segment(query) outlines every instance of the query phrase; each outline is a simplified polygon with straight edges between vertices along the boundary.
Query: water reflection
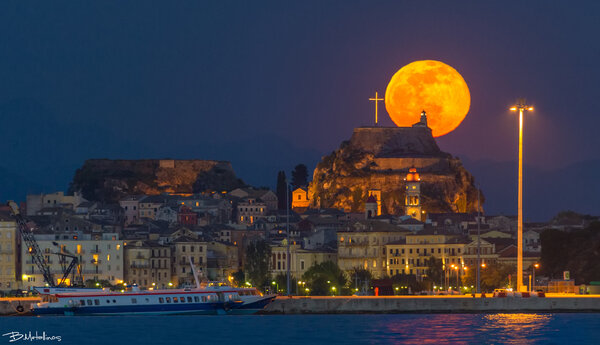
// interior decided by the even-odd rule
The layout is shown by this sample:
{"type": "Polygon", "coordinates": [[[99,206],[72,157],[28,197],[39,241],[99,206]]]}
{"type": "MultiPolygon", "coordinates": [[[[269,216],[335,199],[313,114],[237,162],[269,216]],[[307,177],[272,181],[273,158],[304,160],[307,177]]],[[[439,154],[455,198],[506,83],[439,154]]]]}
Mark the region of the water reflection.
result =
{"type": "Polygon", "coordinates": [[[479,330],[493,336],[488,339],[492,342],[499,342],[509,344],[522,344],[533,343],[539,337],[542,330],[548,332],[548,328],[545,328],[552,319],[552,314],[489,314],[484,315],[483,324],[479,330]]]}
{"type": "Polygon", "coordinates": [[[552,314],[432,314],[414,315],[391,315],[372,324],[364,334],[365,338],[370,338],[372,343],[413,344],[471,344],[475,343],[498,344],[530,344],[548,336],[548,324],[552,319],[552,314]]]}

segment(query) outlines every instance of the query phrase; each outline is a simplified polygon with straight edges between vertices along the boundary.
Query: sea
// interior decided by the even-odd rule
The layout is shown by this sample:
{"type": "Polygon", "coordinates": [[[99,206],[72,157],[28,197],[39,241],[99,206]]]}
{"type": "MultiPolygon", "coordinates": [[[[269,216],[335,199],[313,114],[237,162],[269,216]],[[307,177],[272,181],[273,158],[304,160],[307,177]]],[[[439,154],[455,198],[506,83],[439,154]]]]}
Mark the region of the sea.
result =
{"type": "Polygon", "coordinates": [[[76,344],[80,345],[147,344],[284,344],[288,345],[329,344],[558,344],[600,344],[600,313],[524,314],[497,314],[371,314],[349,315],[281,315],[217,316],[74,316],[0,317],[0,344],[76,344]]]}

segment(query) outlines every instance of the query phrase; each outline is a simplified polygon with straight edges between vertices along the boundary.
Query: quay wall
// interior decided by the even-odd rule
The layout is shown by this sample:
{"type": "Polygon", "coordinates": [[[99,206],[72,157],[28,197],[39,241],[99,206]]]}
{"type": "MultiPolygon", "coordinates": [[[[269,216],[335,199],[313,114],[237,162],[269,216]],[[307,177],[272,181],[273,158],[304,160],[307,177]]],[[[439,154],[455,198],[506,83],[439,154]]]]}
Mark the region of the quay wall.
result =
{"type": "Polygon", "coordinates": [[[31,314],[30,312],[32,304],[36,303],[41,302],[40,298],[32,297],[24,297],[20,298],[0,298],[0,316],[17,315],[26,315],[31,314]]]}
{"type": "Polygon", "coordinates": [[[419,296],[419,297],[390,296],[386,297],[284,297],[277,298],[265,308],[264,313],[269,314],[342,314],[365,313],[475,313],[498,312],[600,312],[600,296],[590,297],[553,297],[539,298],[535,297],[527,298],[476,298],[469,296],[452,297],[448,296],[440,297],[419,296]]]}

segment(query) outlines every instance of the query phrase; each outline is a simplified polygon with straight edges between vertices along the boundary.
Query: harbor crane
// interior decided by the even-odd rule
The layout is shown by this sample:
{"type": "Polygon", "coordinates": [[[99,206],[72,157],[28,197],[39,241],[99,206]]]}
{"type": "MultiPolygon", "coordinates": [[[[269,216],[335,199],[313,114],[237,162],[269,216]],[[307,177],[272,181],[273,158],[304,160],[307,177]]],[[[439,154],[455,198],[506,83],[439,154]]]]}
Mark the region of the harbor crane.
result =
{"type": "MultiPolygon", "coordinates": [[[[8,205],[17,223],[17,227],[32,259],[41,273],[46,284],[52,287],[56,287],[64,285],[70,273],[72,274],[71,285],[83,285],[83,280],[81,274],[81,268],[79,264],[79,258],[75,255],[67,251],[64,247],[58,252],[52,253],[59,256],[59,261],[62,267],[62,277],[55,283],[54,277],[35,238],[32,230],[27,225],[25,219],[20,212],[18,205],[13,201],[8,201],[8,205]],[[70,262],[67,264],[69,258],[70,262]]],[[[58,243],[53,242],[53,245],[59,247],[58,243]]]]}

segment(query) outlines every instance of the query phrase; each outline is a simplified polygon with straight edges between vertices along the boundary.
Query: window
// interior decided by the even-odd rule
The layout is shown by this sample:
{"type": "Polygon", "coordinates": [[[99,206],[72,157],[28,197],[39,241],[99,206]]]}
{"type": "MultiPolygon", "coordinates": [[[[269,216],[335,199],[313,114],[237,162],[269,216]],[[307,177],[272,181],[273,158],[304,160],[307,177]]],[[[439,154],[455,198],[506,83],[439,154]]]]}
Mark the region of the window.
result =
{"type": "Polygon", "coordinates": [[[100,303],[99,299],[95,299],[94,302],[95,305],[100,305],[100,303]]]}
{"type": "Polygon", "coordinates": [[[202,302],[207,302],[207,296],[202,296],[202,302]]]}
{"type": "Polygon", "coordinates": [[[194,252],[195,246],[191,246],[190,249],[191,252],[194,252]]]}
{"type": "Polygon", "coordinates": [[[107,298],[106,303],[109,304],[110,302],[109,298],[108,300],[107,298]]]}
{"type": "Polygon", "coordinates": [[[185,297],[181,297],[179,298],[181,303],[185,303],[186,299],[185,301],[185,297]]]}
{"type": "Polygon", "coordinates": [[[166,297],[166,303],[171,303],[171,301],[170,297],[166,297]]]}
{"type": "Polygon", "coordinates": [[[173,303],[178,303],[178,298],[177,297],[173,297],[173,303]]]}
{"type": "Polygon", "coordinates": [[[305,263],[302,259],[300,262],[301,270],[304,270],[305,268],[305,263]]]}
{"type": "Polygon", "coordinates": [[[200,302],[200,300],[199,296],[194,296],[194,302],[198,302],[196,303],[200,302]]]}
{"type": "Polygon", "coordinates": [[[409,249],[409,253],[412,254],[412,249],[413,248],[409,249]]]}
{"type": "Polygon", "coordinates": [[[131,300],[132,304],[137,304],[137,299],[136,298],[132,298],[131,300]]]}
{"type": "Polygon", "coordinates": [[[192,297],[190,296],[187,297],[187,302],[190,303],[192,303],[192,297]]]}
{"type": "Polygon", "coordinates": [[[85,300],[81,300],[79,301],[81,306],[84,306],[85,304],[85,300]]]}
{"type": "Polygon", "coordinates": [[[159,297],[159,303],[164,303],[164,301],[163,297],[159,297]]]}
{"type": "Polygon", "coordinates": [[[88,299],[87,301],[87,305],[90,306],[94,303],[91,302],[93,301],[88,299]]]}

